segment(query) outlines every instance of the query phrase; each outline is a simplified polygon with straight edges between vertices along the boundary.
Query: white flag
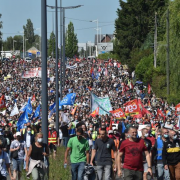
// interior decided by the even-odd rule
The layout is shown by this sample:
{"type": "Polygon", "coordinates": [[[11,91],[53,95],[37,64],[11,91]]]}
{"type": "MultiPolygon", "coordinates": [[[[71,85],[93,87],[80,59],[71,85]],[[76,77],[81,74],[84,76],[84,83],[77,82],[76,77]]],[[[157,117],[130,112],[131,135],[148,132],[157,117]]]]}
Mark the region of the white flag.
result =
{"type": "Polygon", "coordinates": [[[61,112],[62,122],[64,122],[69,123],[70,121],[67,115],[63,112],[61,112]]]}
{"type": "Polygon", "coordinates": [[[17,107],[16,102],[11,112],[10,116],[13,116],[19,114],[19,111],[17,107]]]}

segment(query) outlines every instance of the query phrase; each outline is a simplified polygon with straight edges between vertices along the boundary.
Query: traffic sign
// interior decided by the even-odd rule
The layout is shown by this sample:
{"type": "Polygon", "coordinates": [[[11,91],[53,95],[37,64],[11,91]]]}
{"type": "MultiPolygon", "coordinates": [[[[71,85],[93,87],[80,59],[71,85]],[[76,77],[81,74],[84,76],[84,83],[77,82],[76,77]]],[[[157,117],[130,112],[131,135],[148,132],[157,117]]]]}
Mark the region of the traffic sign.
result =
{"type": "Polygon", "coordinates": [[[32,56],[32,53],[28,53],[28,56],[32,56]]]}
{"type": "Polygon", "coordinates": [[[37,55],[40,55],[40,52],[38,50],[37,55]]]}
{"type": "Polygon", "coordinates": [[[13,57],[12,55],[13,59],[17,56],[13,55],[13,57]]]}

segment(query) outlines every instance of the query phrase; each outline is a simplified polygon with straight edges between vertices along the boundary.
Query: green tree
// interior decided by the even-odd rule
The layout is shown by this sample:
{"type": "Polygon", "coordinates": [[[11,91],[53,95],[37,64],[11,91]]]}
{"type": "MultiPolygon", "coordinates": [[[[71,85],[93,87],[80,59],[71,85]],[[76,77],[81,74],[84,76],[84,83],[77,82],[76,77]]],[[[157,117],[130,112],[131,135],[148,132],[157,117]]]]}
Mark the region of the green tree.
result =
{"type": "MultiPolygon", "coordinates": [[[[154,27],[154,16],[155,12],[158,12],[160,17],[164,13],[164,9],[166,6],[166,2],[169,0],[153,0],[149,1],[143,0],[127,0],[126,2],[122,0],[118,0],[120,1],[121,10],[120,7],[117,11],[118,18],[116,19],[115,24],[116,33],[116,37],[119,42],[116,49],[116,53],[120,56],[121,60],[123,63],[125,62],[129,64],[131,63],[131,52],[135,49],[141,48],[141,47],[150,34],[154,27]]],[[[152,39],[151,37],[148,39],[152,39]]],[[[150,45],[151,41],[149,44],[150,45]]]]}
{"type": "Polygon", "coordinates": [[[7,37],[7,38],[3,43],[3,50],[6,51],[13,50],[13,38],[14,37],[11,36],[7,37]]]}
{"type": "Polygon", "coordinates": [[[31,20],[32,19],[27,19],[27,22],[26,26],[23,26],[25,39],[29,39],[28,40],[26,45],[27,49],[31,47],[32,47],[33,43],[35,42],[35,38],[33,24],[31,20]]]}
{"type": "Polygon", "coordinates": [[[74,32],[74,26],[72,22],[70,22],[66,31],[66,42],[65,46],[66,50],[66,56],[72,58],[75,54],[77,57],[79,53],[78,52],[78,41],[77,36],[74,32]]]}
{"type": "Polygon", "coordinates": [[[55,36],[54,32],[51,32],[49,41],[48,42],[48,56],[55,57],[56,54],[55,49],[55,36]]]}

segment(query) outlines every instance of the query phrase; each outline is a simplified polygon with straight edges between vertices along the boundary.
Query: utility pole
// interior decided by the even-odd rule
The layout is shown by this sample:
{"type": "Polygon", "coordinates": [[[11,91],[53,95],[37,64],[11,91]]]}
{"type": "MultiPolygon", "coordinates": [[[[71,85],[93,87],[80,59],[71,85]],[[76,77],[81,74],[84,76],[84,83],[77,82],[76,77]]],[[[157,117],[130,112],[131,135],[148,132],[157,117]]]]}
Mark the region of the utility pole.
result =
{"type": "Polygon", "coordinates": [[[167,31],[166,29],[167,33],[167,60],[166,67],[167,81],[167,95],[170,95],[170,81],[169,66],[169,62],[170,56],[169,58],[170,51],[169,36],[169,9],[167,9],[167,26],[166,24],[167,31]]]}
{"type": "Polygon", "coordinates": [[[65,10],[63,7],[63,89],[65,86],[65,68],[66,70],[65,63],[65,10]]]}
{"type": "Polygon", "coordinates": [[[62,51],[63,37],[63,33],[62,35],[63,31],[62,28],[63,30],[63,13],[62,4],[62,0],[60,0],[60,100],[62,100],[62,51]]]}
{"type": "Polygon", "coordinates": [[[42,57],[41,55],[42,61],[42,126],[43,138],[43,142],[47,144],[48,142],[48,102],[47,85],[47,13],[46,9],[47,5],[47,1],[45,0],[41,0],[41,32],[42,38],[41,43],[42,57]]]}
{"type": "MultiPolygon", "coordinates": [[[[55,19],[56,23],[55,22],[56,28],[56,47],[55,45],[56,51],[56,131],[59,132],[59,80],[58,65],[58,8],[57,3],[58,5],[57,1],[59,0],[55,0],[55,7],[56,5],[55,11],[55,15],[56,15],[55,19]]],[[[59,137],[59,133],[57,133],[57,137],[59,137]]]]}
{"type": "Polygon", "coordinates": [[[156,69],[157,61],[157,12],[155,12],[155,26],[154,39],[154,66],[156,69]]]}

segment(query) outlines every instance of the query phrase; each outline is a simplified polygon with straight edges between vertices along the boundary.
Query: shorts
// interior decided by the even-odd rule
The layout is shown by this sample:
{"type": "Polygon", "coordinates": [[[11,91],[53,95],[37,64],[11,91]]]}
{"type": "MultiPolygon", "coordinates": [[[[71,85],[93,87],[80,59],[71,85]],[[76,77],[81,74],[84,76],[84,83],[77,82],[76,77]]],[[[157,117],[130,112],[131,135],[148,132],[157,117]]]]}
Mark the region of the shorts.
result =
{"type": "Polygon", "coordinates": [[[13,170],[21,172],[23,168],[23,164],[24,160],[23,159],[19,159],[17,160],[12,158],[13,164],[13,170]]]}
{"type": "Polygon", "coordinates": [[[53,152],[53,150],[56,151],[57,149],[56,145],[55,145],[51,143],[49,146],[50,151],[53,152]]]}

